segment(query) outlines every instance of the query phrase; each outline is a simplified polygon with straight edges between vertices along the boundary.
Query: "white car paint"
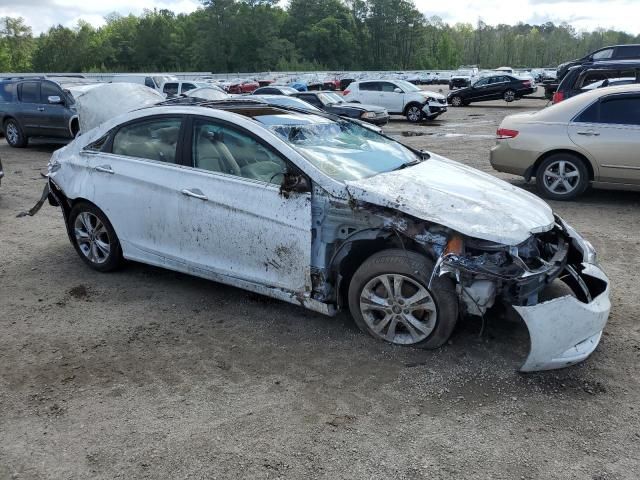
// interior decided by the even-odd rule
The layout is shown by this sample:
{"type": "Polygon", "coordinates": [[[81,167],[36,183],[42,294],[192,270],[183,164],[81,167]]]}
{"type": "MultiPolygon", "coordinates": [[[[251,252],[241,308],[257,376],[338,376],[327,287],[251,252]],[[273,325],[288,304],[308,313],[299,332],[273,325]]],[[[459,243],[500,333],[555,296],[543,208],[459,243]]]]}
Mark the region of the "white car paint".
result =
{"type": "MultiPolygon", "coordinates": [[[[336,305],[311,298],[312,210],[313,196],[326,196],[328,202],[352,205],[352,201],[378,205],[444,226],[471,237],[515,246],[533,233],[547,231],[558,222],[566,229],[576,249],[583,254],[585,273],[609,283],[599,268],[590,245],[572,229],[553,216],[550,208],[536,197],[488,175],[435,155],[418,165],[356,181],[341,183],[326,175],[270,130],[250,119],[227,111],[195,106],[171,105],[136,110],[108,120],[53,154],[49,166],[49,180],[69,199],[82,198],[95,203],[109,218],[120,238],[125,258],[199,276],[273,297],[327,314],[335,313],[336,305]],[[277,186],[216,172],[84,149],[116,126],[131,120],[162,114],[203,116],[228,122],[250,130],[310,177],[314,184],[314,192],[283,196],[277,186]],[[140,198],[146,199],[142,208],[131,208],[140,203],[140,198]]],[[[531,333],[532,349],[523,371],[558,368],[584,359],[595,349],[609,313],[609,287],[588,304],[567,296],[533,306],[517,308],[531,333]]]]}
{"type": "Polygon", "coordinates": [[[347,182],[347,188],[354,198],[378,205],[394,208],[418,218],[447,226],[466,235],[508,245],[518,245],[534,234],[550,230],[555,222],[551,208],[538,197],[497,178],[456,162],[432,154],[429,160],[413,167],[374,176],[363,180],[347,182]]]}

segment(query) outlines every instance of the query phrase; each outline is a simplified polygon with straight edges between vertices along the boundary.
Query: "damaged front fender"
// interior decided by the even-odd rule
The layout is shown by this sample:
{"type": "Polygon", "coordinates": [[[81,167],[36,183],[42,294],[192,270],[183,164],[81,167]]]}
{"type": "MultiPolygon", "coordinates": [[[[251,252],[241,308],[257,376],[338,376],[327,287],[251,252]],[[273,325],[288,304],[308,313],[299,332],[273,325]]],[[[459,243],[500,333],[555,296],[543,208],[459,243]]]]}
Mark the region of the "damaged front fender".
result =
{"type": "Polygon", "coordinates": [[[530,352],[520,371],[528,372],[563,368],[583,361],[594,351],[598,344],[607,321],[611,307],[609,296],[609,280],[603,271],[594,264],[582,263],[583,269],[579,274],[592,299],[587,303],[573,296],[564,296],[532,306],[515,306],[514,308],[524,321],[529,331],[531,346],[530,352]]]}

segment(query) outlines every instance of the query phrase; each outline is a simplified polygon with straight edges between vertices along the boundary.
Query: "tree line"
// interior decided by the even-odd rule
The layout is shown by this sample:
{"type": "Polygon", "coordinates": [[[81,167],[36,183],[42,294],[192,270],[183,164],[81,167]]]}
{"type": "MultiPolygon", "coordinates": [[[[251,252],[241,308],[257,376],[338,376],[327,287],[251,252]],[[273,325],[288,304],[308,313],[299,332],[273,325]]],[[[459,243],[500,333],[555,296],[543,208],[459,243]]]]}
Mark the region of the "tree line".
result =
{"type": "Polygon", "coordinates": [[[437,17],[427,17],[417,9],[412,0],[290,0],[285,8],[276,0],[204,0],[202,7],[190,14],[177,14],[168,10],[146,10],[141,16],[110,14],[103,26],[97,28],[81,20],[74,29],[58,25],[37,36],[22,18],[3,17],[0,21],[0,72],[89,72],[184,71],[247,72],[309,70],[418,70],[454,69],[463,64],[475,64],[487,69],[505,65],[515,67],[547,67],[581,56],[604,45],[640,42],[640,37],[623,32],[603,29],[591,32],[578,32],[569,24],[513,25],[459,24],[449,25],[437,17]]]}

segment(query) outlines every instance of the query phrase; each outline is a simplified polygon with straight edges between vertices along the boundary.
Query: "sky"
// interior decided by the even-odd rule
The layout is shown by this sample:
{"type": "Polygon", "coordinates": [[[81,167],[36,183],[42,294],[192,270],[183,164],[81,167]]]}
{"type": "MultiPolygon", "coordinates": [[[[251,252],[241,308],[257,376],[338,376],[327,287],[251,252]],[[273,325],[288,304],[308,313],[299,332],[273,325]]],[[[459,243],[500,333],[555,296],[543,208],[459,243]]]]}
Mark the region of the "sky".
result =
{"type": "MultiPolygon", "coordinates": [[[[640,33],[640,0],[456,0],[452,2],[429,0],[414,0],[419,10],[429,17],[436,15],[448,23],[466,22],[474,24],[481,18],[485,23],[493,25],[501,23],[514,24],[521,22],[536,24],[552,21],[558,23],[565,21],[571,24],[578,30],[593,30],[599,27],[621,30],[635,35],[640,33]]],[[[117,12],[124,15],[131,13],[138,15],[145,9],[166,8],[178,13],[188,13],[197,9],[201,4],[198,0],[7,0],[0,0],[0,16],[23,16],[36,35],[57,24],[74,27],[79,19],[83,19],[96,26],[104,24],[104,16],[112,12],[117,12]]]]}

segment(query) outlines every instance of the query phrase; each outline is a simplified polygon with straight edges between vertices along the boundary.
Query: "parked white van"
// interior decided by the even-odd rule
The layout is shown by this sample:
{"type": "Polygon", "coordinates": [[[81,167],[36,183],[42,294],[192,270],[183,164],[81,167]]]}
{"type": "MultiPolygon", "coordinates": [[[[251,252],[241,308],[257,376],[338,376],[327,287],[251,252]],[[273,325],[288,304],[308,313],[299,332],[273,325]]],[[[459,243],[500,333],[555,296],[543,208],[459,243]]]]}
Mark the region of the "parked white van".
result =
{"type": "Polygon", "coordinates": [[[162,92],[163,85],[167,82],[175,82],[179,81],[177,77],[169,75],[136,74],[119,74],[113,76],[112,81],[114,83],[118,83],[122,82],[127,83],[133,83],[142,84],[157,91],[162,92]]]}

